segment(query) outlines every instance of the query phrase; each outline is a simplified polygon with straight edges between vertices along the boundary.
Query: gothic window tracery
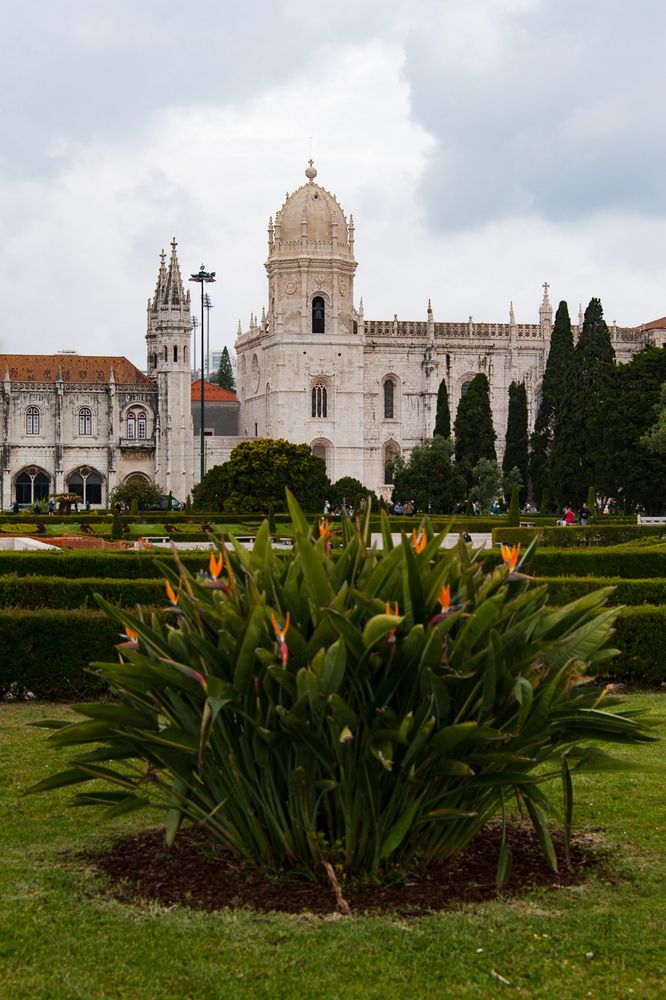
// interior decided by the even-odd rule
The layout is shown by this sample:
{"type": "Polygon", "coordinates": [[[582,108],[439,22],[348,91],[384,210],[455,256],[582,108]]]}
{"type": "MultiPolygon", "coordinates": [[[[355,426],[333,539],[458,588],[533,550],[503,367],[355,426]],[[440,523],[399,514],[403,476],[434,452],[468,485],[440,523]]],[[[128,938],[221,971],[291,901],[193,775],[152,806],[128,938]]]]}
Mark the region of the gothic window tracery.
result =
{"type": "Polygon", "coordinates": [[[145,410],[141,408],[132,408],[127,415],[127,438],[130,440],[146,440],[147,436],[147,415],[145,410]]]}
{"type": "Polygon", "coordinates": [[[388,441],[383,448],[383,462],[384,484],[388,485],[393,484],[394,480],[395,464],[400,452],[399,446],[393,441],[388,441]]]}
{"type": "Polygon", "coordinates": [[[49,494],[49,477],[43,472],[38,469],[33,467],[23,471],[16,477],[15,486],[16,502],[19,504],[27,504],[31,505],[38,501],[45,500],[49,494]]]}
{"type": "Polygon", "coordinates": [[[311,395],[311,416],[314,418],[327,418],[328,414],[328,407],[327,390],[326,386],[320,383],[316,383],[312,388],[311,395]]]}
{"type": "Polygon", "coordinates": [[[38,435],[40,432],[40,412],[38,407],[34,406],[29,406],[26,411],[26,434],[31,435],[38,435]]]}
{"type": "Polygon", "coordinates": [[[393,419],[395,410],[394,405],[395,387],[392,379],[389,378],[384,381],[384,419],[393,419]]]}
{"type": "Polygon", "coordinates": [[[88,407],[81,407],[79,411],[79,436],[88,436],[92,434],[92,410],[88,407]]]}
{"type": "Polygon", "coordinates": [[[70,475],[67,482],[68,492],[79,495],[82,504],[101,504],[102,500],[102,480],[100,475],[94,470],[87,467],[82,467],[70,475]]]}

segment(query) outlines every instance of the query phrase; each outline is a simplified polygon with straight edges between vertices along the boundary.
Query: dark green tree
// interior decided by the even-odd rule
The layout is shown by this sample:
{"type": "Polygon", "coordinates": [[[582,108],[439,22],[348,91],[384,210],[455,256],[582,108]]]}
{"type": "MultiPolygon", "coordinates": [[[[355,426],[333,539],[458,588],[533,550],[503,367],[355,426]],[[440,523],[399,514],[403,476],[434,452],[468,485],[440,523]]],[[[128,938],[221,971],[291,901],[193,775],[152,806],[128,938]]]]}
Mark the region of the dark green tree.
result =
{"type": "Polygon", "coordinates": [[[162,490],[154,484],[139,480],[132,480],[119,485],[112,490],[109,497],[109,502],[111,509],[118,503],[131,508],[135,500],[139,509],[158,504],[162,498],[162,490]]]}
{"type": "Polygon", "coordinates": [[[508,513],[508,526],[519,527],[520,521],[521,509],[519,499],[519,491],[518,486],[514,484],[511,491],[511,495],[508,513]]]}
{"type": "Polygon", "coordinates": [[[400,456],[396,462],[393,495],[394,500],[408,501],[415,500],[418,511],[427,511],[430,503],[434,513],[451,513],[457,504],[464,499],[466,491],[465,481],[456,466],[452,461],[452,445],[450,440],[440,435],[436,436],[413,449],[407,463],[400,456]]]}
{"type": "Polygon", "coordinates": [[[647,436],[654,423],[666,377],[666,348],[648,347],[634,356],[629,363],[617,366],[613,377],[610,402],[604,415],[598,474],[592,481],[601,495],[615,498],[629,512],[634,511],[637,505],[654,514],[660,514],[666,505],[666,452],[653,451],[649,445],[651,438],[647,436]]]}
{"type": "Polygon", "coordinates": [[[236,392],[236,385],[228,349],[225,345],[223,349],[218,370],[215,374],[211,376],[210,381],[232,392],[236,392]]]}
{"type": "Polygon", "coordinates": [[[666,382],[661,386],[660,399],[658,404],[655,408],[655,422],[643,436],[641,442],[648,450],[656,454],[666,454],[666,382]]]}
{"type": "Polygon", "coordinates": [[[561,404],[555,428],[550,465],[551,487],[561,505],[565,503],[578,504],[586,495],[590,484],[600,485],[603,477],[602,472],[605,461],[602,451],[606,423],[612,399],[615,370],[615,356],[600,300],[593,297],[586,310],[582,331],[574,352],[573,361],[566,374],[561,404]]]}
{"type": "Polygon", "coordinates": [[[512,382],[509,388],[509,401],[505,448],[502,465],[505,475],[515,468],[519,470],[523,482],[520,491],[519,502],[522,507],[527,499],[527,490],[529,466],[528,445],[528,416],[526,388],[524,382],[512,382]]]}
{"type": "Polygon", "coordinates": [[[278,510],[285,510],[285,488],[289,488],[305,510],[320,512],[330,485],[323,460],[314,456],[309,446],[305,444],[296,445],[283,439],[256,438],[243,441],[233,449],[229,461],[211,469],[193,491],[195,506],[198,510],[247,512],[252,511],[267,512],[271,503],[278,510]]]}
{"type": "MultiPolygon", "coordinates": [[[[358,480],[350,476],[345,476],[338,480],[329,487],[326,497],[328,499],[332,509],[341,505],[344,497],[347,504],[351,504],[355,512],[359,511],[362,498],[367,499],[371,492],[358,480]]],[[[376,507],[377,499],[374,494],[370,496],[370,500],[376,507]]]]}
{"type": "Polygon", "coordinates": [[[473,470],[473,476],[474,484],[470,490],[470,498],[474,501],[479,501],[483,513],[488,510],[501,500],[503,492],[503,479],[501,467],[496,459],[480,458],[473,470]]]}
{"type": "Polygon", "coordinates": [[[458,469],[464,476],[468,489],[473,481],[473,469],[481,458],[496,460],[495,442],[496,438],[491,411],[488,379],[485,373],[478,373],[472,380],[467,391],[459,403],[454,426],[455,448],[455,459],[458,469]]]}
{"type": "Polygon", "coordinates": [[[122,539],[122,523],[120,514],[118,510],[114,508],[111,531],[111,540],[116,541],[122,539]]]}
{"type": "Polygon", "coordinates": [[[531,448],[529,469],[533,498],[538,499],[546,488],[551,489],[550,476],[550,463],[553,441],[561,404],[567,372],[572,362],[574,354],[573,338],[567,304],[562,300],[558,307],[551,335],[550,347],[543,380],[540,406],[536,417],[534,430],[530,443],[531,448]]]}
{"type": "Polygon", "coordinates": [[[449,402],[446,381],[442,379],[438,390],[436,416],[435,424],[433,434],[441,436],[445,438],[450,438],[451,434],[451,424],[449,402]]]}

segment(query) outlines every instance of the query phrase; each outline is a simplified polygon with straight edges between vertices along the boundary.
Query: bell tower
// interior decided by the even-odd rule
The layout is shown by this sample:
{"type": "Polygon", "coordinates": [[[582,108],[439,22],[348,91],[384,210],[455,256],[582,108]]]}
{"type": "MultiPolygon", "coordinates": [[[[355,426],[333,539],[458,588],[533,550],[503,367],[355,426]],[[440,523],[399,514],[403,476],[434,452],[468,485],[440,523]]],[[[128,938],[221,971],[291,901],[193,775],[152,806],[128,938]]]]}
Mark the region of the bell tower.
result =
{"type": "Polygon", "coordinates": [[[194,442],[191,409],[191,372],[190,349],[191,327],[190,294],[183,286],[176,250],[177,244],[174,237],[171,244],[171,256],[167,267],[165,251],[161,252],[157,282],[153,298],[148,301],[147,314],[147,373],[158,382],[158,411],[156,415],[156,484],[182,502],[193,487],[194,442]]]}
{"type": "Polygon", "coordinates": [[[307,182],[290,195],[268,223],[268,309],[260,324],[252,319],[249,331],[239,334],[236,346],[242,407],[241,434],[265,436],[310,444],[315,454],[325,460],[329,477],[334,480],[348,474],[363,481],[363,446],[357,430],[363,426],[363,339],[358,330],[359,317],[354,305],[354,276],[357,265],[354,255],[354,218],[347,219],[335,196],[316,183],[317,171],[311,159],[305,171],[307,182]]]}

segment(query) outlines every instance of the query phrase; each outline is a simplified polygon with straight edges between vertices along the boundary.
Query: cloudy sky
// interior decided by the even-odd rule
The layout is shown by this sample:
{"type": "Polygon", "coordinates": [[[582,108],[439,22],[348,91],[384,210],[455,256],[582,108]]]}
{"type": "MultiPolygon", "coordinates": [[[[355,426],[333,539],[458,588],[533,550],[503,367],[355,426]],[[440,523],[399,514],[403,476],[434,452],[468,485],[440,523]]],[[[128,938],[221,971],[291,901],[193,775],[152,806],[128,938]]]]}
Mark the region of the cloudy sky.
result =
{"type": "Polygon", "coordinates": [[[124,354],[144,366],[145,304],[154,287],[160,251],[176,234],[183,273],[204,265],[217,273],[211,318],[211,344],[232,346],[237,325],[265,303],[266,224],[286,193],[300,186],[311,146],[321,182],[355,218],[357,241],[356,299],[363,295],[367,318],[424,318],[429,296],[438,320],[506,321],[512,299],[518,321],[536,321],[544,279],[550,282],[553,303],[565,298],[573,315],[593,294],[602,298],[607,320],[630,326],[666,315],[665,31],[666,7],[661,0],[347,0],[326,4],[289,0],[201,0],[193,6],[178,0],[0,0],[3,29],[0,93],[3,141],[0,145],[0,351],[37,353],[69,348],[85,353],[124,354]]]}

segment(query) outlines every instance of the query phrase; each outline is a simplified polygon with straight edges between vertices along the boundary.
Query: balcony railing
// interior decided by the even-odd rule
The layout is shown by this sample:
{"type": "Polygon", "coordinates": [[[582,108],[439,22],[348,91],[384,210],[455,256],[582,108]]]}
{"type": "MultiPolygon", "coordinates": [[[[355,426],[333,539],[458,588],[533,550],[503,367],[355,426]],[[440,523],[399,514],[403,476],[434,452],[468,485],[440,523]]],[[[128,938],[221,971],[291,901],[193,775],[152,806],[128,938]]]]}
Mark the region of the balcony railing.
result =
{"type": "Polygon", "coordinates": [[[144,450],[148,449],[153,450],[155,447],[155,443],[153,439],[149,438],[129,438],[125,437],[120,439],[120,447],[124,449],[131,449],[144,450]]]}

